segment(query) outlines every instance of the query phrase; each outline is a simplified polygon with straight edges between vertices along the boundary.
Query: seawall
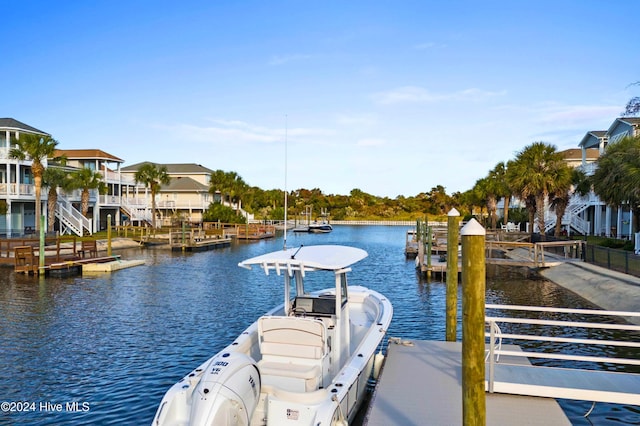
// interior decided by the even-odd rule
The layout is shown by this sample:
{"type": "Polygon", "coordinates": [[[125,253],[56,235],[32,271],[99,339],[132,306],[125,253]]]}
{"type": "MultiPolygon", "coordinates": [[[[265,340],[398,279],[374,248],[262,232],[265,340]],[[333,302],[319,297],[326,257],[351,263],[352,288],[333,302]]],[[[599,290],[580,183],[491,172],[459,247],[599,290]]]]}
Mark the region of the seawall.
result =
{"type": "MultiPolygon", "coordinates": [[[[614,311],[640,312],[640,278],[621,273],[597,266],[582,262],[567,262],[560,265],[538,271],[541,276],[575,293],[605,310],[614,311]]],[[[626,317],[627,321],[640,325],[640,317],[626,317]]]]}

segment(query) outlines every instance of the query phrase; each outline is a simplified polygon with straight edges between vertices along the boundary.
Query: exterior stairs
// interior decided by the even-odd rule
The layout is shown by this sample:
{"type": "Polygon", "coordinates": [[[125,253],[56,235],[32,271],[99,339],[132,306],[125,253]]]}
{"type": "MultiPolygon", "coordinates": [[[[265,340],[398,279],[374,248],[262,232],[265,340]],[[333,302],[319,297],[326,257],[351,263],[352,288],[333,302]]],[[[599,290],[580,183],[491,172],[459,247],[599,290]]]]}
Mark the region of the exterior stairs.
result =
{"type": "MultiPolygon", "coordinates": [[[[580,234],[587,234],[589,231],[589,222],[581,218],[579,214],[586,210],[591,204],[589,197],[584,197],[574,194],[571,198],[561,222],[565,226],[569,226],[580,234]]],[[[545,213],[545,233],[553,229],[556,225],[557,221],[557,217],[554,213],[547,209],[545,213]]]]}
{"type": "Polygon", "coordinates": [[[138,199],[133,199],[121,198],[121,202],[120,207],[121,211],[125,213],[129,218],[129,222],[137,222],[144,223],[148,226],[151,226],[152,222],[152,215],[150,206],[147,206],[146,202],[139,201],[138,199]]]}
{"type": "Polygon", "coordinates": [[[83,216],[81,212],[74,207],[71,202],[63,196],[59,194],[56,206],[55,215],[58,219],[60,224],[60,234],[68,234],[72,233],[78,236],[89,235],[93,235],[93,225],[91,220],[83,216]]]}

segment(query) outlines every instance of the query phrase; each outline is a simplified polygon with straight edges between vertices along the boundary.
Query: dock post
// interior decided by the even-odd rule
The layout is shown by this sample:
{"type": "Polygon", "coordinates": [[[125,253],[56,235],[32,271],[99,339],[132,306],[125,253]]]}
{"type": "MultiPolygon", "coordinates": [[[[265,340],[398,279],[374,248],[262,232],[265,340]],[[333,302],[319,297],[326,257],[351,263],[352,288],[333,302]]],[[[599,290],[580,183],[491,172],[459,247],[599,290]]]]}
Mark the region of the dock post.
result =
{"type": "Polygon", "coordinates": [[[446,341],[455,342],[457,331],[457,311],[458,289],[458,250],[459,228],[459,213],[454,207],[448,212],[447,237],[447,264],[446,287],[446,341]]]}
{"type": "Polygon", "coordinates": [[[418,255],[417,253],[418,260],[418,264],[421,274],[424,270],[424,240],[422,232],[422,224],[420,220],[417,220],[416,225],[416,237],[418,245],[418,255]]]}
{"type": "Polygon", "coordinates": [[[112,255],[111,234],[111,214],[108,214],[107,217],[107,256],[111,256],[112,255]]]}
{"type": "Polygon", "coordinates": [[[183,253],[186,249],[185,244],[185,240],[186,226],[184,220],[182,222],[182,241],[181,248],[182,246],[182,251],[183,253]]]}
{"type": "Polygon", "coordinates": [[[484,335],[485,325],[485,292],[486,270],[484,248],[486,231],[475,219],[471,219],[461,230],[462,242],[462,384],[463,416],[463,425],[486,425],[485,379],[485,339],[484,335]]]}
{"type": "Polygon", "coordinates": [[[432,266],[432,261],[431,257],[432,251],[432,227],[427,225],[428,222],[425,221],[426,230],[427,234],[426,240],[427,244],[426,254],[427,258],[427,278],[429,279],[431,278],[432,266]]]}
{"type": "MultiPolygon", "coordinates": [[[[43,278],[45,275],[45,216],[41,214],[41,218],[36,219],[40,221],[39,232],[40,230],[39,237],[39,268],[38,272],[43,278]]],[[[39,203],[39,200],[35,201],[39,203]]]]}

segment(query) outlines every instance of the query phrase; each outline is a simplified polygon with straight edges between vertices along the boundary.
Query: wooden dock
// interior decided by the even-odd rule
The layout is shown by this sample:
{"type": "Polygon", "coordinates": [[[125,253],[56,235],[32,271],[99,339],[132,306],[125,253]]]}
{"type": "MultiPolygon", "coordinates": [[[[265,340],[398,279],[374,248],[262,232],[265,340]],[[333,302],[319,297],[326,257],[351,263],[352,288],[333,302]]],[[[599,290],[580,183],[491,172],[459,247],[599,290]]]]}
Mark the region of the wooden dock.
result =
{"type": "MultiPolygon", "coordinates": [[[[387,359],[364,421],[365,425],[376,426],[403,425],[462,425],[462,377],[461,342],[425,341],[415,340],[389,344],[387,359]]],[[[550,425],[559,426],[572,424],[554,399],[522,396],[486,393],[486,413],[487,425],[550,425]]],[[[500,362],[524,362],[521,358],[503,356],[500,362]]],[[[516,346],[508,346],[512,350],[517,350],[516,346]]]]}

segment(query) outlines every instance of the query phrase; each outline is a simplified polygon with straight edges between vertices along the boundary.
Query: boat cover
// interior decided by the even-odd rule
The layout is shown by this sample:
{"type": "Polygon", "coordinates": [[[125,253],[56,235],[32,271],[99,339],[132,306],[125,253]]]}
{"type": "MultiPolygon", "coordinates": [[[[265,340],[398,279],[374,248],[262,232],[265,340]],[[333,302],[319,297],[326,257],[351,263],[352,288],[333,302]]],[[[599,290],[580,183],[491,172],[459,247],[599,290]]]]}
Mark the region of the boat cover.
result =
{"type": "Polygon", "coordinates": [[[273,268],[278,269],[281,267],[297,268],[301,267],[306,270],[338,270],[346,268],[368,256],[367,252],[361,249],[347,246],[335,245],[314,245],[312,246],[302,246],[269,253],[242,261],[238,265],[245,268],[250,269],[252,265],[258,265],[265,269],[273,268]]]}

